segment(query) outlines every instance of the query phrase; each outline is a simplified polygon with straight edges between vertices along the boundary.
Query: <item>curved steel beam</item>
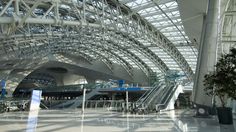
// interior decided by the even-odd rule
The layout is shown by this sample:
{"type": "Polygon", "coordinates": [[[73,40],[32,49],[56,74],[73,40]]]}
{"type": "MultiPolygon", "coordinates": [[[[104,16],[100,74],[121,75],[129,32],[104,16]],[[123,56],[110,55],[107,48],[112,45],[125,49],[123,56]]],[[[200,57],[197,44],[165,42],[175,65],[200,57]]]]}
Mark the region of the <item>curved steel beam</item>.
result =
{"type": "MultiPolygon", "coordinates": [[[[34,46],[40,45],[42,51],[48,51],[49,53],[53,51],[52,50],[54,46],[58,46],[57,43],[56,43],[52,41],[53,39],[60,40],[65,40],[67,39],[65,38],[69,38],[69,42],[71,42],[78,39],[79,38],[84,38],[79,35],[75,35],[75,33],[73,36],[65,37],[61,38],[61,35],[55,34],[53,35],[55,36],[39,34],[35,34],[34,37],[26,36],[27,37],[20,36],[18,34],[17,38],[16,37],[14,41],[8,41],[6,40],[3,42],[12,44],[7,44],[11,46],[11,48],[8,47],[1,47],[6,50],[9,55],[11,49],[16,49],[14,52],[17,52],[17,49],[15,44],[14,44],[16,41],[16,39],[18,43],[18,47],[21,43],[29,42],[33,42],[27,39],[33,39],[34,43],[38,43],[34,46]],[[42,41],[43,40],[45,44],[39,44],[38,41],[42,41]],[[23,39],[21,38],[23,37],[23,39]],[[47,38],[44,38],[45,37],[47,38]]],[[[124,54],[125,54],[136,63],[136,65],[140,67],[141,70],[148,76],[150,72],[153,72],[140,58],[131,52],[129,51],[124,47],[118,46],[120,45],[115,42],[112,42],[115,40],[111,39],[104,41],[100,38],[89,38],[89,40],[93,40],[96,39],[97,41],[101,41],[101,40],[110,47],[116,50],[118,50],[124,54]],[[108,43],[113,43],[111,44],[108,43]]],[[[23,47],[27,45],[25,44],[23,44],[21,49],[25,49],[23,47]]],[[[41,49],[38,47],[34,47],[37,49],[41,49]]],[[[37,53],[35,49],[33,53],[37,53]]],[[[24,53],[24,55],[25,57],[26,53],[24,53]]],[[[26,49],[23,51],[27,51],[26,49]]],[[[43,55],[42,52],[41,54],[43,55]]],[[[66,42],[68,41],[64,41],[66,42]]],[[[29,47],[28,45],[27,47],[29,47]]],[[[38,52],[40,52],[39,50],[38,52]]],[[[19,53],[15,53],[17,54],[19,53]]],[[[36,56],[38,56],[37,54],[36,56]]],[[[32,47],[33,49],[33,46],[32,47]]]]}
{"type": "MultiPolygon", "coordinates": [[[[131,77],[132,77],[132,69],[133,69],[132,65],[131,65],[126,61],[118,55],[116,53],[112,52],[112,49],[111,48],[107,48],[107,49],[101,46],[91,43],[87,43],[83,45],[83,43],[77,42],[78,46],[75,47],[74,45],[67,45],[67,47],[58,45],[59,50],[60,52],[60,48],[65,51],[71,52],[70,51],[76,52],[82,50],[82,51],[84,50],[88,50],[92,52],[97,54],[97,55],[101,57],[107,61],[111,64],[113,63],[109,60],[109,57],[111,57],[117,60],[124,68],[131,77]],[[109,56],[105,56],[101,54],[101,53],[104,53],[108,55],[109,56]],[[102,52],[100,53],[98,52],[95,51],[99,51],[102,52]]],[[[64,41],[62,42],[58,42],[61,43],[66,44],[66,42],[64,41]]],[[[71,43],[69,42],[67,43],[72,44],[76,42],[71,43]]]]}
{"type": "MultiPolygon", "coordinates": [[[[20,58],[25,58],[31,55],[32,55],[30,51],[32,51],[31,47],[32,48],[40,49],[39,47],[43,47],[41,49],[39,52],[36,52],[36,50],[33,50],[35,55],[39,57],[41,57],[38,55],[45,56],[51,53],[57,53],[63,51],[69,51],[67,50],[74,51],[79,51],[77,48],[81,48],[81,44],[80,47],[73,45],[73,43],[71,43],[71,38],[66,38],[70,41],[65,41],[66,39],[65,37],[62,41],[62,39],[50,39],[50,43],[39,45],[40,46],[28,47],[29,46],[23,47],[23,45],[20,49],[13,51],[16,52],[16,56],[20,57],[17,55],[19,54],[21,55],[20,58]],[[70,43],[66,46],[64,46],[68,43],[70,43]],[[69,48],[71,49],[68,49],[69,48]]],[[[111,53],[112,49],[106,49],[103,47],[97,45],[93,45],[89,43],[86,44],[94,47],[93,48],[89,47],[85,47],[87,46],[85,44],[82,48],[88,50],[93,53],[103,58],[102,60],[109,68],[112,72],[112,63],[109,59],[109,56],[107,56],[107,57],[101,54],[103,52],[104,52],[112,57],[118,61],[124,68],[128,73],[131,77],[132,75],[132,65],[131,65],[126,61],[118,55],[112,52],[111,53]],[[95,48],[94,46],[98,46],[96,48],[96,50],[100,51],[102,52],[100,53],[96,52],[95,50],[91,50],[95,48]]],[[[80,51],[81,53],[82,52],[84,51],[80,51]]],[[[44,43],[46,43],[45,41],[44,43]]],[[[88,58],[87,56],[86,58],[88,58]]]]}
{"type": "Polygon", "coordinates": [[[84,58],[90,62],[91,63],[92,61],[97,59],[100,60],[112,71],[113,67],[112,69],[112,62],[105,56],[96,51],[91,49],[88,47],[81,47],[80,49],[70,48],[68,50],[68,47],[66,48],[62,46],[63,47],[58,46],[60,47],[57,47],[57,49],[52,49],[55,50],[51,53],[55,54],[60,53],[76,53],[72,55],[80,56],[84,58]],[[88,53],[84,51],[89,51],[89,53],[88,53]],[[91,56],[92,53],[95,56],[91,56]],[[77,54],[78,53],[80,54],[77,54]]]}
{"type": "MultiPolygon", "coordinates": [[[[3,35],[11,35],[20,33],[31,34],[32,30],[25,28],[30,26],[31,24],[46,25],[50,27],[55,26],[55,27],[64,26],[65,29],[70,29],[67,27],[90,26],[88,27],[103,28],[113,30],[126,34],[127,33],[129,37],[135,39],[139,37],[156,45],[164,49],[177,63],[190,79],[192,79],[193,73],[190,67],[185,59],[182,55],[177,49],[168,39],[149,24],[139,16],[137,14],[131,15],[130,19],[126,18],[127,14],[132,13],[128,8],[121,4],[117,2],[112,0],[96,1],[89,1],[82,3],[80,2],[60,0],[51,2],[51,6],[52,7],[48,6],[48,1],[44,0],[35,3],[31,1],[21,0],[21,1],[26,9],[23,9],[15,2],[10,2],[3,7],[0,14],[0,23],[5,25],[5,27],[9,29],[6,31],[1,30],[3,35]],[[7,12],[8,8],[10,10],[14,9],[15,13],[7,12]],[[27,14],[25,17],[21,17],[23,12],[27,14]],[[45,13],[44,9],[47,9],[45,13]],[[20,8],[23,10],[18,10],[20,8]],[[53,16],[50,14],[52,12],[53,16]]],[[[56,31],[54,31],[48,30],[43,32],[52,33],[56,31]]],[[[158,56],[152,52],[154,56],[158,56]]],[[[42,32],[43,30],[39,30],[37,31],[42,32]]]]}

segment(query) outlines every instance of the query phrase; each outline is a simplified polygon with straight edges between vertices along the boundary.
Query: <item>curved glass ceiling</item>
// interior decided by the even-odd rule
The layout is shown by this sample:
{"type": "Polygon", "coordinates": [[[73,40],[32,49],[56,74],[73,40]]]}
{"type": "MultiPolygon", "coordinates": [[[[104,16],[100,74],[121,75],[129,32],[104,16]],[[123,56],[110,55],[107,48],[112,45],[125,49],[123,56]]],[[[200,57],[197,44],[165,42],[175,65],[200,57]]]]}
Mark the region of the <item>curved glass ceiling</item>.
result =
{"type": "MultiPolygon", "coordinates": [[[[146,20],[169,39],[177,48],[185,58],[191,67],[194,72],[195,72],[196,65],[197,59],[197,51],[195,47],[191,45],[191,43],[188,37],[185,33],[183,25],[181,19],[179,11],[177,2],[174,0],[119,0],[120,2],[128,7],[133,11],[132,14],[136,13],[146,20]]],[[[149,49],[151,50],[161,58],[171,70],[180,70],[179,66],[176,63],[170,56],[161,49],[160,49],[156,47],[150,48],[149,49]]]]}

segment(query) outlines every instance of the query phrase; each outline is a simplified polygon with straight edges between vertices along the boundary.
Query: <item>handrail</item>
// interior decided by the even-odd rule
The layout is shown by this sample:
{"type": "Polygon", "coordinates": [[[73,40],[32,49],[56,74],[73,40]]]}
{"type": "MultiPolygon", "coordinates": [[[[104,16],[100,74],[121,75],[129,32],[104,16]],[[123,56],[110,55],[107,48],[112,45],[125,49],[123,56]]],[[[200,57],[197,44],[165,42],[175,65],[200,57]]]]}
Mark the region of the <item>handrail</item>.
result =
{"type": "Polygon", "coordinates": [[[140,98],[136,103],[136,107],[139,108],[140,106],[144,107],[143,106],[146,108],[151,102],[155,97],[156,94],[159,93],[158,90],[159,92],[162,86],[163,88],[164,84],[165,83],[161,82],[157,84],[156,84],[153,89],[150,89],[152,90],[147,92],[147,94],[145,91],[145,95],[141,97],[140,98]]]}
{"type": "Polygon", "coordinates": [[[47,109],[49,109],[41,100],[40,104],[47,109]]]}
{"type": "Polygon", "coordinates": [[[164,83],[160,83],[158,84],[151,89],[145,96],[146,97],[142,99],[142,102],[145,102],[149,97],[150,99],[150,95],[151,95],[160,88],[163,84],[164,83]]]}
{"type": "Polygon", "coordinates": [[[166,85],[163,85],[159,86],[157,90],[154,91],[157,91],[152,93],[153,95],[148,97],[147,101],[149,101],[145,103],[145,108],[147,108],[152,101],[153,101],[156,96],[160,94],[163,89],[163,87],[166,85]]]}
{"type": "Polygon", "coordinates": [[[153,103],[151,102],[155,103],[152,101],[155,100],[153,99],[158,100],[154,98],[158,98],[162,96],[157,96],[160,95],[164,95],[161,93],[166,93],[167,89],[169,89],[169,87],[167,88],[160,88],[166,85],[163,85],[161,86],[160,87],[156,93],[153,93],[155,94],[151,97],[150,98],[149,96],[150,100],[144,104],[146,104],[144,108],[145,109],[146,109],[151,106],[149,105],[153,103]]]}
{"type": "MultiPolygon", "coordinates": [[[[82,103],[81,99],[82,101],[83,96],[79,96],[78,98],[71,100],[69,100],[65,102],[52,107],[53,108],[59,108],[67,106],[69,108],[73,108],[78,106],[82,103]]],[[[86,93],[86,100],[99,93],[98,90],[99,89],[95,89],[91,90],[87,95],[86,93]]]]}
{"type": "Polygon", "coordinates": [[[147,90],[136,102],[141,102],[143,99],[153,88],[151,88],[147,90]]]}
{"type": "Polygon", "coordinates": [[[154,92],[158,87],[159,86],[162,84],[160,83],[157,84],[155,83],[152,89],[151,89],[147,91],[140,97],[138,101],[135,102],[139,102],[142,101],[143,102],[148,98],[150,94],[154,92]]]}
{"type": "Polygon", "coordinates": [[[167,98],[165,97],[168,96],[171,91],[172,91],[174,86],[173,85],[169,85],[165,90],[162,95],[164,96],[160,96],[159,102],[162,103],[163,99],[167,98]]]}
{"type": "Polygon", "coordinates": [[[160,106],[164,106],[165,109],[167,105],[173,95],[177,89],[178,88],[178,84],[174,85],[174,88],[169,91],[172,93],[168,94],[165,94],[168,96],[166,97],[161,98],[164,99],[165,99],[163,103],[163,100],[161,100],[161,103],[160,104],[156,104],[156,110],[159,111],[160,110],[160,106]]]}
{"type": "Polygon", "coordinates": [[[158,107],[162,105],[167,105],[170,100],[175,92],[177,88],[178,84],[177,84],[174,82],[162,82],[158,84],[154,87],[154,88],[144,93],[144,95],[140,97],[140,98],[135,104],[135,110],[138,110],[140,112],[148,112],[150,110],[157,110],[157,106],[158,107]]]}

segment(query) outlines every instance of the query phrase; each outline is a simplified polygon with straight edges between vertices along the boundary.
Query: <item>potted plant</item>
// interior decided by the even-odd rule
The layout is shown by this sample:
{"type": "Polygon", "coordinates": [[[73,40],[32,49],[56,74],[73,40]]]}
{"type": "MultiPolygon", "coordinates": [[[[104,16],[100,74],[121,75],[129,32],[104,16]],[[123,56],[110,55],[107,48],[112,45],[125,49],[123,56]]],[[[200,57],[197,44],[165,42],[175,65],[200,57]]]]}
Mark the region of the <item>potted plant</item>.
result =
{"type": "Polygon", "coordinates": [[[204,89],[207,95],[208,95],[219,98],[221,105],[220,107],[217,107],[217,113],[219,121],[219,123],[224,124],[232,124],[232,109],[228,107],[226,107],[227,101],[229,98],[234,99],[236,99],[236,49],[232,47],[229,54],[222,55],[215,66],[216,67],[215,71],[209,73],[205,75],[204,80],[204,84],[205,88],[204,89]]]}

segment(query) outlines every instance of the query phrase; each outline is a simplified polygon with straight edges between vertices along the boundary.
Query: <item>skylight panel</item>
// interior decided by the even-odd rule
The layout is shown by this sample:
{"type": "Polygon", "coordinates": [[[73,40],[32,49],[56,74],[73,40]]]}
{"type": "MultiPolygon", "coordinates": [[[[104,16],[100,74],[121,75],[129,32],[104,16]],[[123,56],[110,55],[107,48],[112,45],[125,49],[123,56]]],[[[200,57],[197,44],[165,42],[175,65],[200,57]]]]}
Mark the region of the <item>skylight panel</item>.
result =
{"type": "MultiPolygon", "coordinates": [[[[123,3],[135,12],[136,12],[150,23],[166,36],[171,42],[177,46],[178,45],[188,45],[187,41],[190,42],[188,37],[184,31],[184,28],[181,20],[177,2],[173,0],[163,4],[166,1],[161,1],[162,4],[159,4],[159,6],[165,13],[165,14],[153,3],[152,5],[152,2],[158,3],[160,1],[140,0],[134,0],[130,1],[124,1],[123,3]],[[168,19],[170,18],[171,20],[168,19]]],[[[149,47],[149,49],[153,51],[156,55],[162,59],[164,63],[166,63],[169,68],[172,69],[180,69],[177,63],[171,57],[171,56],[161,49],[157,48],[149,47]]],[[[180,51],[181,53],[190,64],[191,61],[191,67],[194,68],[194,61],[197,60],[193,57],[194,55],[192,48],[188,49],[190,50],[184,50],[180,51]]],[[[132,49],[127,49],[130,51],[141,58],[144,62],[152,66],[150,60],[137,51],[132,49]]],[[[148,42],[145,37],[145,39],[139,39],[138,41],[143,44],[143,45],[148,46],[152,44],[152,42],[148,42]]],[[[124,27],[119,27],[122,28],[124,27]]]]}
{"type": "Polygon", "coordinates": [[[170,13],[174,14],[172,15],[175,16],[180,16],[180,15],[179,11],[174,11],[170,13]]]}
{"type": "Polygon", "coordinates": [[[154,64],[152,62],[148,61],[144,62],[147,64],[154,64]]]}
{"type": "Polygon", "coordinates": [[[145,0],[135,0],[133,1],[125,4],[131,8],[134,8],[138,6],[143,5],[149,1],[145,0]]]}
{"type": "Polygon", "coordinates": [[[160,68],[155,67],[151,67],[151,69],[155,72],[160,73],[162,72],[158,69],[160,68]]]}
{"type": "Polygon", "coordinates": [[[135,2],[132,2],[125,4],[130,7],[133,7],[137,5],[135,2]]]}
{"type": "Polygon", "coordinates": [[[157,11],[156,7],[152,7],[144,9],[140,11],[137,12],[141,15],[145,15],[141,13],[143,13],[148,14],[146,13],[156,12],[157,11]]]}
{"type": "Polygon", "coordinates": [[[168,31],[176,30],[175,29],[177,28],[173,26],[171,26],[169,27],[164,28],[160,31],[164,30],[165,31],[169,30],[168,31]]]}
{"type": "Polygon", "coordinates": [[[180,35],[179,32],[171,32],[167,33],[162,33],[166,36],[176,36],[180,35]]]}
{"type": "Polygon", "coordinates": [[[173,1],[171,2],[169,2],[162,5],[160,6],[164,6],[169,8],[178,6],[177,3],[178,2],[173,1]]]}

